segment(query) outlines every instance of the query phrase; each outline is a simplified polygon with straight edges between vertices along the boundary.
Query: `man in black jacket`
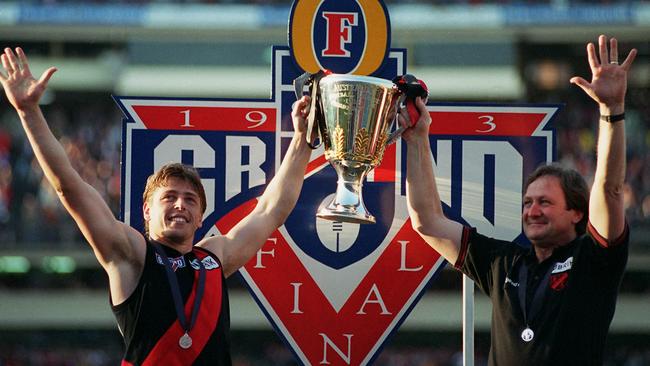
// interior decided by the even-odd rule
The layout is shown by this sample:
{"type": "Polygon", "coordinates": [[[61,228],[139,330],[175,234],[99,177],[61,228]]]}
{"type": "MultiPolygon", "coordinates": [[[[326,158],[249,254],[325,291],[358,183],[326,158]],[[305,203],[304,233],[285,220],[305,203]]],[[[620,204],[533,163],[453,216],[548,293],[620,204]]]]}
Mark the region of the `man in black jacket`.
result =
{"type": "Polygon", "coordinates": [[[591,83],[577,76],[569,80],[583,89],[599,106],[600,114],[596,172],[590,194],[583,178],[576,172],[553,165],[540,167],[529,178],[524,189],[522,221],[524,232],[532,244],[529,250],[512,243],[489,238],[444,216],[435,181],[428,131],[431,120],[422,99],[417,102],[420,113],[420,121],[402,135],[408,144],[407,163],[407,191],[409,211],[414,229],[447,260],[477,283],[478,287],[491,298],[493,305],[489,365],[598,365],[603,363],[603,350],[608,329],[614,313],[618,290],[627,259],[629,233],[624,214],[623,189],[625,174],[625,134],[624,107],[628,72],[638,51],[632,50],[626,59],[619,64],[617,40],[600,35],[598,42],[599,51],[592,42],[587,45],[588,60],[592,73],[591,83]]]}

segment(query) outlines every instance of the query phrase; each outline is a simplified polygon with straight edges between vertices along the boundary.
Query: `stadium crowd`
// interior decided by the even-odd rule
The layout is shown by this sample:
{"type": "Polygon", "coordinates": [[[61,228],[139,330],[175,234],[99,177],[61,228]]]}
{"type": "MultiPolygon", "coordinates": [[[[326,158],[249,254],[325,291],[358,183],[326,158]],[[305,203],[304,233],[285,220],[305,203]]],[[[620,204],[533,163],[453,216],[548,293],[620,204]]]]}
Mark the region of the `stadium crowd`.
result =
{"type": "MultiPolygon", "coordinates": [[[[650,92],[646,90],[631,90],[629,94],[629,106],[626,113],[629,117],[626,121],[628,147],[627,156],[627,167],[625,191],[626,203],[626,215],[631,225],[647,225],[650,217],[650,133],[648,124],[650,120],[650,92]]],[[[596,111],[586,106],[574,103],[567,112],[568,116],[566,126],[558,126],[558,158],[563,164],[576,167],[584,176],[593,177],[592,167],[594,166],[595,154],[595,136],[593,132],[594,122],[598,117],[596,111]]]]}
{"type": "MultiPolygon", "coordinates": [[[[10,110],[4,109],[0,114],[0,240],[8,246],[13,242],[23,244],[47,243],[46,245],[68,245],[82,241],[79,231],[64,210],[55,193],[44,180],[42,172],[35,164],[34,157],[20,128],[18,119],[10,110]]],[[[120,144],[121,136],[120,113],[107,95],[105,100],[62,103],[57,103],[43,107],[49,121],[75,166],[85,180],[94,186],[104,197],[116,215],[120,212],[120,144]]],[[[3,99],[3,108],[8,105],[3,99]]]]}

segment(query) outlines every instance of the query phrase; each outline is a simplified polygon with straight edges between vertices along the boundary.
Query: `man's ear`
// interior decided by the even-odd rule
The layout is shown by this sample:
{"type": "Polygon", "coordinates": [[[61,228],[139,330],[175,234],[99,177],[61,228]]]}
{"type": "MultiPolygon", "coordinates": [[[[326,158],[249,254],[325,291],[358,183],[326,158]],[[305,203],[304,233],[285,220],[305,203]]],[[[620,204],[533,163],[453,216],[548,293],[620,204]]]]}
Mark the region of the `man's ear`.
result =
{"type": "Polygon", "coordinates": [[[148,202],[144,202],[143,205],[142,209],[143,211],[143,217],[145,222],[148,222],[150,219],[150,206],[149,208],[148,202]]]}
{"type": "Polygon", "coordinates": [[[584,217],[584,213],[574,209],[573,212],[572,222],[574,225],[579,223],[583,218],[584,217]]]}

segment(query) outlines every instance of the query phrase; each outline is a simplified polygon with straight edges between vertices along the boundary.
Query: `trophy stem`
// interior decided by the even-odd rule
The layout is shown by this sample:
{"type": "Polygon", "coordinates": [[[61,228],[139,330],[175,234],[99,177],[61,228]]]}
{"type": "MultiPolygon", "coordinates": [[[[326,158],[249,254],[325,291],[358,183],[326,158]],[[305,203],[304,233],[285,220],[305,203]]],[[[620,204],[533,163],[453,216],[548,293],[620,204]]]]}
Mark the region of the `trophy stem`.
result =
{"type": "Polygon", "coordinates": [[[363,224],[374,224],[376,221],[375,217],[370,214],[366,208],[362,196],[362,183],[366,175],[373,167],[367,164],[360,164],[355,167],[350,167],[343,164],[339,161],[334,161],[332,164],[337,172],[338,177],[336,194],[332,202],[317,213],[317,217],[335,221],[363,224]]]}

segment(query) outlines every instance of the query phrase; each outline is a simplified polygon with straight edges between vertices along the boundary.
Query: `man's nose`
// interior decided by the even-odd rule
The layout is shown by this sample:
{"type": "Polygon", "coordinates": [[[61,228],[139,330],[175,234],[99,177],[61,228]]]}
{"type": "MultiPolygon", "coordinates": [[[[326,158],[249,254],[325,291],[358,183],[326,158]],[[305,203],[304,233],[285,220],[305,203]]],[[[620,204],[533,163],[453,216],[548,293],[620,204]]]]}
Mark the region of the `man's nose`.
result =
{"type": "Polygon", "coordinates": [[[534,202],[529,206],[528,211],[528,215],[531,216],[537,216],[541,215],[542,212],[538,203],[534,202]]]}
{"type": "Polygon", "coordinates": [[[181,210],[185,209],[185,201],[183,198],[179,198],[175,200],[174,206],[175,208],[181,210]]]}

